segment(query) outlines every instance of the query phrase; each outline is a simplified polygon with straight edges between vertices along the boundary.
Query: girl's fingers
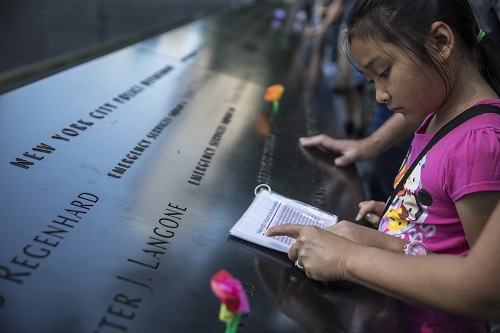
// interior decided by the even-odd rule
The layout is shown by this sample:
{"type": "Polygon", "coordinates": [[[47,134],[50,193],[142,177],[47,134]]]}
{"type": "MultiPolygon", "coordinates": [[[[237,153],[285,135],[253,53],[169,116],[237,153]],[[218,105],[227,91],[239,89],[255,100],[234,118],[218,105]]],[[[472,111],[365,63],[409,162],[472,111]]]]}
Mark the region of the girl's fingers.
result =
{"type": "Polygon", "coordinates": [[[295,224],[283,224],[281,225],[275,226],[270,228],[265,231],[265,235],[269,237],[278,236],[286,236],[291,237],[296,239],[298,237],[303,226],[295,224]]]}
{"type": "Polygon", "coordinates": [[[359,203],[358,208],[359,206],[359,211],[355,219],[358,221],[364,218],[371,222],[373,218],[374,219],[380,218],[376,215],[377,211],[376,209],[378,205],[378,202],[372,200],[370,201],[364,201],[359,203]],[[367,215],[370,214],[369,216],[367,215]]]}

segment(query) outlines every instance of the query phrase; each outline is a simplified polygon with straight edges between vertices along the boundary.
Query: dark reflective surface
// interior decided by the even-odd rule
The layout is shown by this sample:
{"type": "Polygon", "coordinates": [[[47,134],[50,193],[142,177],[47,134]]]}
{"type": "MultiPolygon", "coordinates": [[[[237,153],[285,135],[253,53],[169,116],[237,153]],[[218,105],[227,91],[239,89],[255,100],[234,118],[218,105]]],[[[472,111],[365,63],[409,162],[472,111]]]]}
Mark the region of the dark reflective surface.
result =
{"type": "Polygon", "coordinates": [[[267,293],[279,309],[287,316],[294,319],[308,332],[399,332],[404,331],[402,324],[394,315],[398,310],[396,302],[372,291],[349,283],[321,283],[308,279],[303,272],[294,267],[290,267],[280,270],[279,275],[272,271],[271,265],[256,258],[256,266],[260,281],[267,293]]]}
{"type": "MultiPolygon", "coordinates": [[[[129,0],[116,1],[112,0],[68,0],[63,3],[50,0],[40,0],[35,2],[28,0],[2,0],[0,4],[0,57],[0,73],[31,63],[92,47],[101,47],[106,43],[111,44],[120,39],[133,38],[134,35],[141,34],[156,30],[161,32],[161,27],[179,25],[183,21],[224,7],[235,6],[244,2],[239,0],[144,0],[140,2],[129,0]]],[[[74,54],[67,59],[72,60],[74,54]]]]}
{"type": "Polygon", "coordinates": [[[314,64],[315,49],[287,27],[271,31],[269,17],[277,4],[293,13],[293,8],[279,2],[262,2],[250,7],[201,20],[0,96],[0,175],[1,191],[0,276],[0,332],[223,332],[224,326],[218,319],[219,303],[209,287],[210,276],[223,268],[242,281],[248,292],[252,313],[243,318],[239,332],[402,332],[402,320],[388,298],[358,286],[342,283],[324,285],[309,280],[294,268],[286,256],[227,236],[230,229],[253,200],[255,186],[265,181],[276,191],[352,220],[363,195],[355,169],[330,169],[331,156],[320,156],[297,146],[298,137],[323,132],[341,137],[328,92],[314,64]],[[263,101],[266,86],[281,82],[286,88],[277,116],[270,117],[271,104],[263,101]]]}

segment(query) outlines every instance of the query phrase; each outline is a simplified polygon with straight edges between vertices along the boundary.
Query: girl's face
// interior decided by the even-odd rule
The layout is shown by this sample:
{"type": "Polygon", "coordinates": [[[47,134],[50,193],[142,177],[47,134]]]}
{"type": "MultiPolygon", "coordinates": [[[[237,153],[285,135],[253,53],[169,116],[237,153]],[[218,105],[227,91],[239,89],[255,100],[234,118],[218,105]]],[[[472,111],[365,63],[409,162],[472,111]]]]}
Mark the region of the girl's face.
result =
{"type": "Polygon", "coordinates": [[[406,120],[412,122],[420,121],[424,117],[437,110],[444,103],[446,96],[446,87],[441,77],[437,71],[429,67],[425,66],[412,55],[406,53],[400,48],[388,43],[380,43],[353,38],[351,45],[351,50],[355,61],[359,69],[363,74],[376,88],[376,98],[378,102],[387,104],[388,108],[394,112],[403,114],[406,120]]]}

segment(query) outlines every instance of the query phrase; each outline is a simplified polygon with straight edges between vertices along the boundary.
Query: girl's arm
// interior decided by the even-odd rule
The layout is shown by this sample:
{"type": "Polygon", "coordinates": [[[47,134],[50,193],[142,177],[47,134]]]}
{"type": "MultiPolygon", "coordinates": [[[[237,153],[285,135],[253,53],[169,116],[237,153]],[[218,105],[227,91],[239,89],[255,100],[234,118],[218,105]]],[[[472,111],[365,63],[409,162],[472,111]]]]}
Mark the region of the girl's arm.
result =
{"type": "Polygon", "coordinates": [[[404,245],[409,242],[395,236],[386,234],[375,229],[347,221],[341,221],[325,229],[330,232],[354,242],[366,246],[374,247],[399,253],[403,253],[404,245]]]}
{"type": "Polygon", "coordinates": [[[417,302],[427,306],[458,314],[485,320],[500,321],[500,261],[498,257],[500,250],[500,204],[498,204],[473,248],[468,256],[464,257],[449,255],[414,256],[399,255],[378,249],[354,245],[346,258],[345,267],[345,278],[399,298],[417,302]]]}
{"type": "Polygon", "coordinates": [[[484,320],[500,321],[500,289],[497,284],[500,279],[500,261],[497,256],[500,251],[500,202],[490,217],[485,228],[468,256],[464,257],[448,255],[408,256],[390,251],[358,244],[319,228],[309,226],[289,225],[281,225],[267,230],[267,236],[286,235],[297,239],[288,253],[292,261],[299,260],[304,267],[308,277],[321,281],[346,280],[358,283],[398,298],[413,301],[431,307],[484,320]]]}
{"type": "Polygon", "coordinates": [[[459,215],[463,227],[470,247],[471,247],[475,244],[485,225],[488,219],[500,198],[500,191],[485,191],[483,192],[478,192],[469,194],[464,196],[455,202],[455,206],[459,215]]]}

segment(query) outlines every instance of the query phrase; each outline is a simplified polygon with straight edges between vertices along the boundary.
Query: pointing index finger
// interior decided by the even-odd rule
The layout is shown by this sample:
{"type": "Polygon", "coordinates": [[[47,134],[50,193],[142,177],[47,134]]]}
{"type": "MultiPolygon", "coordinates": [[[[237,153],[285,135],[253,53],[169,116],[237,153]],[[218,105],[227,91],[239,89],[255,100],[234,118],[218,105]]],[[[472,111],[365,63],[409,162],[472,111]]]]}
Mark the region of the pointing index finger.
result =
{"type": "Polygon", "coordinates": [[[294,224],[283,224],[276,226],[272,227],[267,230],[266,229],[265,235],[269,237],[278,236],[286,236],[294,238],[298,237],[303,227],[302,225],[294,224]]]}

